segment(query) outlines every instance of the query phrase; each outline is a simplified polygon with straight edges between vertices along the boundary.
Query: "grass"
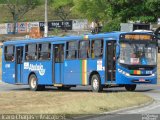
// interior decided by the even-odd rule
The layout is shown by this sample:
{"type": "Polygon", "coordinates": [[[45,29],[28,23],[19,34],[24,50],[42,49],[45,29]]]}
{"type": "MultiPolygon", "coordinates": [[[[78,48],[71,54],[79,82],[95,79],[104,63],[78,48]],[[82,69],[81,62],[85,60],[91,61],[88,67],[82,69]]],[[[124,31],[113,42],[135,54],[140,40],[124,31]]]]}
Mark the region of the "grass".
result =
{"type": "Polygon", "coordinates": [[[139,105],[147,102],[152,100],[151,98],[139,93],[129,92],[109,93],[94,93],[88,92],[84,93],[80,92],[60,92],[55,91],[49,92],[39,92],[23,91],[19,92],[17,91],[11,92],[3,92],[1,93],[0,102],[0,114],[5,114],[3,113],[12,114],[27,114],[42,114],[40,113],[47,114],[73,114],[71,115],[78,114],[89,114],[100,113],[104,112],[118,109],[131,106],[139,105]]]}

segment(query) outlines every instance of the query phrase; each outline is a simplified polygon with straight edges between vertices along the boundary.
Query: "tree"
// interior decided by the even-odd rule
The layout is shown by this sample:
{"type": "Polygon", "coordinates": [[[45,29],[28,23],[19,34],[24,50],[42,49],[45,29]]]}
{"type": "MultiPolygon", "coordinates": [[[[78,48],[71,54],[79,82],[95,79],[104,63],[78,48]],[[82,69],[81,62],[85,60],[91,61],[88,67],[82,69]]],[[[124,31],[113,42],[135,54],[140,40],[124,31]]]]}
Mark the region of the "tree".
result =
{"type": "Polygon", "coordinates": [[[117,17],[121,17],[121,21],[123,22],[127,22],[129,20],[135,21],[140,20],[142,22],[148,23],[149,22],[154,22],[158,19],[157,18],[160,14],[158,11],[160,10],[160,4],[159,0],[108,0],[109,4],[112,9],[112,17],[116,18],[117,17]]]}
{"type": "Polygon", "coordinates": [[[54,14],[58,16],[63,22],[65,31],[67,31],[65,24],[66,20],[67,20],[71,13],[71,8],[72,8],[74,4],[73,5],[73,0],[54,0],[53,2],[52,0],[53,11],[54,9],[54,14]]]}
{"type": "MultiPolygon", "coordinates": [[[[73,9],[74,11],[78,13],[76,14],[80,14],[83,18],[87,18],[90,22],[93,21],[93,22],[97,22],[97,21],[102,23],[105,24],[106,22],[111,20],[112,19],[111,16],[111,8],[109,8],[109,2],[106,0],[74,0],[75,7],[74,5],[73,9]]],[[[98,27],[99,29],[99,26],[98,27]]]]}
{"type": "Polygon", "coordinates": [[[108,30],[112,31],[113,30],[119,30],[120,24],[122,22],[128,22],[129,20],[134,21],[139,21],[147,23],[152,22],[156,22],[158,17],[160,16],[160,4],[159,0],[74,0],[74,5],[75,3],[74,9],[77,13],[82,15],[84,17],[92,21],[95,19],[102,21],[105,29],[108,30]]]}
{"type": "Polygon", "coordinates": [[[0,3],[2,3],[6,6],[7,6],[8,9],[12,16],[14,25],[13,32],[15,35],[16,29],[16,23],[29,11],[33,9],[39,4],[40,4],[39,0],[0,0],[0,3]]]}

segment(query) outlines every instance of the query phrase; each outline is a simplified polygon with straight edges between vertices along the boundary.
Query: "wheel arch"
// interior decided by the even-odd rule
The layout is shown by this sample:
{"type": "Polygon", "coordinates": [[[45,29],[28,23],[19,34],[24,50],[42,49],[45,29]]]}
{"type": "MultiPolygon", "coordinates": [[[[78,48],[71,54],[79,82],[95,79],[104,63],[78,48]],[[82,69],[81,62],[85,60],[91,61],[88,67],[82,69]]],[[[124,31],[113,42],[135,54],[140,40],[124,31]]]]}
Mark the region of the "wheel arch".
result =
{"type": "MultiPolygon", "coordinates": [[[[91,85],[91,79],[93,75],[98,74],[100,77],[100,74],[96,71],[92,71],[89,76],[89,85],[91,85]]],[[[100,79],[101,81],[101,78],[100,79]]]]}
{"type": "Polygon", "coordinates": [[[36,77],[37,79],[37,76],[35,72],[30,72],[28,76],[28,85],[29,83],[29,79],[32,74],[34,74],[36,77]]]}

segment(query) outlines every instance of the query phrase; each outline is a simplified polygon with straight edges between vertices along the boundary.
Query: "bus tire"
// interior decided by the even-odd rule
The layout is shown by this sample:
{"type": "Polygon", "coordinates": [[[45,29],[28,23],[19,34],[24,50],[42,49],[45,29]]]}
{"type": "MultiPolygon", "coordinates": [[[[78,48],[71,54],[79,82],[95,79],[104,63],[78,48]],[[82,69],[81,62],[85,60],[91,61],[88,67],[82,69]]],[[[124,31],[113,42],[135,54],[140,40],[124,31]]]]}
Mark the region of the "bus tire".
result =
{"type": "Polygon", "coordinates": [[[101,84],[100,76],[97,74],[93,74],[95,75],[92,75],[91,79],[91,83],[92,91],[95,92],[100,92],[104,89],[103,88],[101,84]]]}
{"type": "Polygon", "coordinates": [[[38,85],[38,80],[35,74],[31,74],[29,78],[29,82],[30,90],[35,91],[44,90],[45,88],[45,86],[43,85],[38,85]]]}
{"type": "Polygon", "coordinates": [[[128,91],[135,91],[136,87],[136,85],[134,84],[132,85],[125,85],[125,89],[128,91]]]}

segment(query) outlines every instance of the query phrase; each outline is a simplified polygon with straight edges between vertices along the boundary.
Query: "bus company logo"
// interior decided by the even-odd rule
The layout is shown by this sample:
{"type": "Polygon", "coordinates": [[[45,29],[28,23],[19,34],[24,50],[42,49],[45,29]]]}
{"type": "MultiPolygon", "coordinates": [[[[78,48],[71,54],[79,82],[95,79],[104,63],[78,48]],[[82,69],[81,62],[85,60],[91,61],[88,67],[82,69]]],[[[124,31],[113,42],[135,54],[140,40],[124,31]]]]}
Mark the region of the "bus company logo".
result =
{"type": "Polygon", "coordinates": [[[28,69],[30,71],[38,71],[41,76],[43,76],[45,73],[45,68],[44,70],[43,65],[39,64],[40,65],[36,64],[37,65],[30,64],[27,62],[25,62],[24,65],[24,69],[28,69]]]}
{"type": "Polygon", "coordinates": [[[24,69],[29,69],[29,62],[24,62],[24,69]]]}

